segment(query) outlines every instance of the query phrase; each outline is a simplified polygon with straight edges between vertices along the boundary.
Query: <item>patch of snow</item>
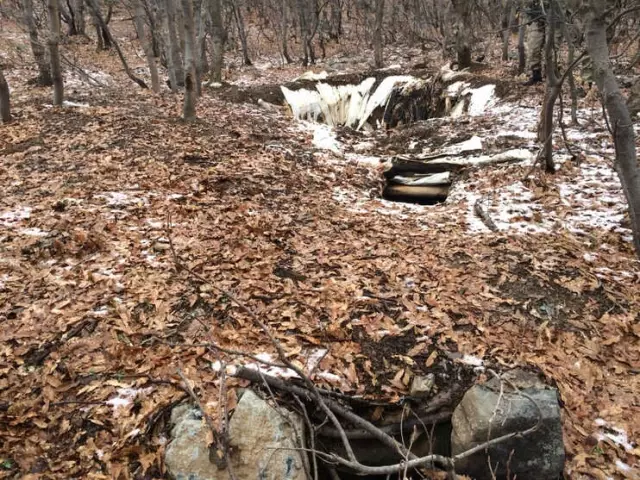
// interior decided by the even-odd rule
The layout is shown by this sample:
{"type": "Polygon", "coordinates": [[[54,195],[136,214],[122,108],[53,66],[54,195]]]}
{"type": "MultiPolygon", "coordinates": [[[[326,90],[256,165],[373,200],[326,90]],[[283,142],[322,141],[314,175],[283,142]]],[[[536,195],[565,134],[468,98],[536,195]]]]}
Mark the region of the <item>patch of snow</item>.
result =
{"type": "Polygon", "coordinates": [[[152,390],[149,386],[148,388],[139,389],[133,388],[121,388],[117,389],[117,395],[114,397],[106,401],[105,403],[112,406],[112,408],[116,411],[121,408],[132,404],[134,399],[140,394],[144,394],[148,393],[152,390]]]}
{"type": "Polygon", "coordinates": [[[471,355],[467,355],[465,354],[460,361],[465,364],[468,365],[476,367],[480,367],[484,365],[484,364],[483,360],[475,356],[471,355]]]}
{"type": "Polygon", "coordinates": [[[0,222],[5,226],[10,226],[13,224],[30,218],[32,210],[30,207],[22,207],[17,209],[4,212],[0,214],[0,222]]]}
{"type": "Polygon", "coordinates": [[[468,110],[469,115],[476,116],[484,114],[487,108],[495,99],[495,85],[483,85],[485,86],[470,90],[471,98],[468,110]]]}
{"type": "Polygon", "coordinates": [[[329,150],[337,154],[342,154],[342,145],[337,139],[334,131],[330,126],[322,124],[308,124],[313,132],[313,138],[312,142],[315,147],[322,150],[329,150]]]}
{"type": "Polygon", "coordinates": [[[374,156],[368,156],[355,153],[348,153],[344,155],[346,160],[360,164],[369,166],[376,167],[381,165],[381,158],[374,156]]]}
{"type": "Polygon", "coordinates": [[[321,361],[326,355],[329,350],[320,348],[318,349],[312,350],[308,353],[308,357],[306,363],[306,370],[309,372],[313,372],[317,367],[321,361]]]}
{"type": "Polygon", "coordinates": [[[318,377],[323,379],[331,383],[341,384],[341,380],[340,376],[337,375],[329,372],[324,371],[316,374],[316,377],[318,377]]]}
{"type": "Polygon", "coordinates": [[[20,230],[19,233],[23,235],[37,237],[46,237],[49,233],[50,232],[44,231],[36,227],[31,227],[33,228],[25,228],[20,230]]]}
{"type": "Polygon", "coordinates": [[[94,316],[104,316],[108,315],[109,311],[109,309],[108,307],[103,305],[93,310],[91,313],[94,316]]]}
{"type": "Polygon", "coordinates": [[[452,97],[460,95],[462,91],[463,91],[469,87],[469,84],[465,82],[461,81],[457,81],[457,82],[450,84],[447,88],[446,94],[452,97]]]}
{"type": "Polygon", "coordinates": [[[63,106],[66,107],[88,108],[91,106],[88,104],[74,102],[68,101],[63,101],[63,106]]]}
{"type": "Polygon", "coordinates": [[[629,473],[632,471],[632,467],[618,459],[617,458],[615,463],[618,470],[622,472],[629,473]]]}
{"type": "Polygon", "coordinates": [[[316,73],[312,71],[307,71],[293,80],[294,82],[300,80],[311,80],[309,81],[323,80],[327,79],[329,75],[326,71],[323,71],[319,73],[316,73]]]}
{"type": "Polygon", "coordinates": [[[469,139],[465,141],[446,147],[443,151],[443,153],[452,155],[455,154],[459,154],[465,152],[481,150],[483,149],[482,141],[479,136],[474,135],[469,139]]]}
{"type": "Polygon", "coordinates": [[[213,82],[208,85],[212,88],[221,88],[223,86],[222,83],[218,82],[213,82]]]}
{"type": "Polygon", "coordinates": [[[608,439],[622,447],[627,451],[632,451],[638,444],[634,441],[629,441],[626,431],[610,424],[602,418],[597,418],[594,422],[597,426],[602,427],[603,431],[596,436],[600,440],[608,439]]]}
{"type": "Polygon", "coordinates": [[[398,70],[402,68],[403,67],[399,64],[394,64],[383,68],[377,69],[380,71],[398,70]]]}

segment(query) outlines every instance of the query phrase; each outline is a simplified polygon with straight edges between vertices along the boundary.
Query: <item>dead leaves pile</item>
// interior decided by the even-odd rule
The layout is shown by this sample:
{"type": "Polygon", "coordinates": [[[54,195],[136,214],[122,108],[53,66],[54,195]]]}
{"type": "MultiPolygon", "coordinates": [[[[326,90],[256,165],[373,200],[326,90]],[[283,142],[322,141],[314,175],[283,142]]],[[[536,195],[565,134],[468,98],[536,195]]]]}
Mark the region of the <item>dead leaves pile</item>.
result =
{"type": "MultiPolygon", "coordinates": [[[[638,267],[629,248],[620,241],[588,263],[583,240],[570,235],[468,235],[462,209],[437,207],[442,221],[426,225],[419,215],[383,215],[372,200],[367,211],[355,211],[333,199],[335,189],[372,184],[367,172],[310,155],[309,139],[285,119],[249,106],[223,104],[207,96],[199,106],[200,121],[190,126],[175,120],[176,98],[104,90],[88,108],[45,109],[35,101],[16,104],[20,122],[1,128],[5,151],[0,168],[0,183],[6,187],[0,205],[0,476],[108,478],[157,478],[163,476],[164,423],[169,407],[186,396],[176,371],[179,366],[198,390],[215,420],[218,416],[220,378],[216,364],[251,361],[218,354],[200,345],[213,341],[225,348],[273,355],[273,349],[246,314],[210,284],[229,291],[267,323],[293,360],[312,373],[317,382],[348,392],[397,400],[405,394],[412,376],[437,371],[437,389],[456,379],[439,370],[443,353],[473,355],[500,367],[523,365],[539,367],[560,389],[568,458],[566,470],[571,478],[633,477],[623,466],[638,467],[640,452],[631,439],[639,438],[640,347],[638,267]],[[185,263],[210,283],[203,283],[175,267],[167,236],[170,213],[172,242],[185,263]],[[611,428],[624,429],[630,442],[612,441],[611,428]]],[[[237,382],[229,380],[231,402],[237,382]]]]}

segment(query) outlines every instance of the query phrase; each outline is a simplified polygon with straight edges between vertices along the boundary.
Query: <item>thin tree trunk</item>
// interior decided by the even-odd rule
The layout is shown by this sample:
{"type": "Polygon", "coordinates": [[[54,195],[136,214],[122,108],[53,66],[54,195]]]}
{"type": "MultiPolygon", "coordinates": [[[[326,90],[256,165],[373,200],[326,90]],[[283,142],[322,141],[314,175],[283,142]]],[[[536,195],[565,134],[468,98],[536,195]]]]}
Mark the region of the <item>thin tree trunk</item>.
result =
{"type": "Polygon", "coordinates": [[[0,66],[0,119],[3,123],[7,123],[11,121],[10,92],[8,84],[5,78],[3,72],[1,64],[0,66]]]}
{"type": "Polygon", "coordinates": [[[72,6],[74,18],[74,22],[76,34],[86,36],[85,10],[84,9],[84,0],[74,0],[72,6]]]}
{"type": "Polygon", "coordinates": [[[50,28],[48,43],[53,85],[53,105],[57,106],[61,106],[63,102],[64,92],[64,87],[61,68],[59,52],[60,27],[59,0],[48,0],[48,10],[49,30],[50,28]]]}
{"type": "Polygon", "coordinates": [[[53,82],[51,74],[51,67],[50,62],[47,56],[45,48],[38,38],[38,31],[34,19],[33,0],[23,0],[24,20],[26,26],[29,32],[29,39],[33,55],[37,65],[39,74],[35,81],[38,85],[45,86],[51,86],[53,82]]]}
{"type": "MultiPolygon", "coordinates": [[[[100,23],[98,16],[93,8],[89,10],[91,10],[92,21],[96,34],[96,47],[97,51],[101,51],[105,50],[105,44],[100,23]]],[[[99,11],[100,9],[100,5],[99,0],[96,0],[95,9],[99,11]]]]}
{"type": "Polygon", "coordinates": [[[554,7],[555,1],[547,11],[547,24],[545,32],[546,36],[545,51],[545,57],[547,72],[547,79],[539,130],[540,132],[539,139],[543,144],[544,170],[550,173],[556,172],[553,157],[553,140],[554,118],[554,109],[557,99],[561,92],[561,85],[557,75],[557,69],[554,43],[556,36],[555,30],[557,25],[556,16],[558,13],[554,7]]]}
{"type": "Polygon", "coordinates": [[[604,0],[590,0],[587,14],[586,42],[587,50],[592,60],[594,80],[602,96],[613,132],[616,157],[615,167],[621,182],[624,193],[628,203],[629,215],[636,253],[640,257],[640,171],[638,167],[636,146],[633,125],[624,97],[621,92],[611,66],[607,42],[607,26],[604,19],[607,5],[604,0]]]}
{"type": "Polygon", "coordinates": [[[470,43],[471,31],[469,21],[470,6],[468,0],[452,0],[455,17],[454,27],[457,58],[457,61],[459,69],[463,69],[471,66],[471,41],[470,43]]]}
{"type": "Polygon", "coordinates": [[[288,4],[287,0],[282,0],[281,4],[282,8],[282,45],[282,54],[287,64],[292,63],[292,59],[288,51],[288,37],[289,33],[288,16],[288,4]]]}
{"type": "Polygon", "coordinates": [[[194,22],[195,20],[194,31],[195,41],[194,50],[196,77],[197,95],[201,96],[202,79],[206,61],[205,46],[205,37],[206,33],[205,26],[205,10],[204,0],[194,0],[194,22]]]}
{"type": "Polygon", "coordinates": [[[185,90],[183,110],[183,117],[185,121],[191,121],[196,119],[196,109],[197,93],[194,51],[195,43],[193,8],[192,0],[181,0],[182,5],[184,37],[185,43],[184,49],[185,69],[185,75],[184,80],[185,86],[185,90]]]}
{"type": "MultiPolygon", "coordinates": [[[[578,101],[577,90],[573,69],[568,73],[568,80],[570,89],[571,107],[571,121],[573,125],[578,125],[579,123],[577,116],[578,101]]],[[[574,63],[575,57],[575,47],[573,38],[568,38],[568,64],[570,65],[574,63]]]]}
{"type": "Polygon", "coordinates": [[[502,60],[506,62],[509,58],[509,43],[511,32],[511,25],[513,5],[513,0],[503,0],[502,4],[503,12],[501,25],[502,27],[502,60]]]}
{"type": "Polygon", "coordinates": [[[241,10],[241,7],[236,5],[235,1],[231,2],[231,3],[235,20],[237,25],[238,33],[241,44],[243,56],[243,64],[251,67],[252,63],[249,56],[248,49],[248,45],[244,21],[241,10]]]}
{"type": "MultiPolygon", "coordinates": [[[[165,18],[167,22],[169,55],[170,59],[168,62],[171,69],[172,67],[175,78],[175,84],[172,83],[171,89],[175,91],[178,87],[183,86],[184,76],[185,76],[180,53],[180,46],[176,29],[176,12],[173,0],[164,0],[165,12],[165,18]]],[[[171,83],[173,80],[171,80],[172,75],[170,73],[170,79],[171,83]]]]}
{"type": "Polygon", "coordinates": [[[145,11],[142,2],[144,0],[136,0],[135,7],[135,22],[137,33],[143,48],[146,57],[151,79],[152,89],[155,93],[159,93],[160,89],[159,75],[151,43],[146,34],[145,29],[145,11]]]}
{"type": "Polygon", "coordinates": [[[99,7],[98,0],[87,0],[89,8],[91,9],[100,28],[105,35],[111,45],[115,48],[121,62],[128,77],[142,88],[149,88],[144,81],[136,76],[134,74],[129,67],[125,57],[118,43],[111,33],[105,21],[102,17],[99,7]]]}
{"type": "Polygon", "coordinates": [[[226,32],[223,25],[222,8],[222,0],[208,0],[209,11],[212,27],[212,44],[213,48],[210,73],[211,81],[219,83],[222,82],[222,72],[224,57],[224,50],[226,39],[226,32]]]}
{"type": "Polygon", "coordinates": [[[518,60],[519,58],[518,67],[518,75],[522,75],[525,72],[526,66],[525,36],[526,28],[525,24],[521,24],[518,31],[518,60]]]}
{"type": "Polygon", "coordinates": [[[381,68],[383,65],[383,28],[384,10],[385,0],[376,0],[375,7],[375,21],[373,41],[374,49],[374,60],[376,68],[381,68]]]}

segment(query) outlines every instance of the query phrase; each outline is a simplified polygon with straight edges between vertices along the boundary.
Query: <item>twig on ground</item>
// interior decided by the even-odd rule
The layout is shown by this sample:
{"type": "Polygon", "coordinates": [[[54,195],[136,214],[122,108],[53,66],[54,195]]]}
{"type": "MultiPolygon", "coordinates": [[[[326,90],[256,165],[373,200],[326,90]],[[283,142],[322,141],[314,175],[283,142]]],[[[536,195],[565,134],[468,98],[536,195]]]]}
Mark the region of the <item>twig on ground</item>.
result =
{"type": "MultiPolygon", "coordinates": [[[[389,435],[396,435],[404,431],[412,430],[415,426],[422,425],[426,430],[426,425],[434,425],[449,421],[452,415],[451,411],[448,410],[420,417],[415,414],[416,418],[401,423],[403,424],[392,424],[377,428],[389,435]]],[[[363,429],[355,429],[353,430],[346,430],[345,433],[350,440],[369,439],[373,438],[371,433],[367,430],[363,429]]],[[[325,427],[317,432],[321,436],[331,438],[339,438],[338,432],[331,428],[325,427]]]]}
{"type": "Polygon", "coordinates": [[[498,227],[484,210],[482,207],[480,198],[474,203],[474,212],[489,229],[493,232],[499,231],[498,227]]]}
{"type": "Polygon", "coordinates": [[[317,456],[315,452],[315,441],[316,433],[305,406],[298,396],[294,394],[293,397],[299,407],[302,411],[305,422],[309,431],[310,447],[312,451],[313,478],[314,480],[318,480],[318,469],[317,456]]]}

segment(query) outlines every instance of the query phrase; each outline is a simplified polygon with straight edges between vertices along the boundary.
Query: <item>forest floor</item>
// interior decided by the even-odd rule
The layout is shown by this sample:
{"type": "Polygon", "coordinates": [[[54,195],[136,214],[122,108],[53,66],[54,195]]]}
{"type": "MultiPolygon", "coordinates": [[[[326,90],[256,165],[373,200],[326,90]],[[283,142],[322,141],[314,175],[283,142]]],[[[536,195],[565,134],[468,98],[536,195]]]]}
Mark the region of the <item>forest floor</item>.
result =
{"type": "MultiPolygon", "coordinates": [[[[519,147],[536,153],[535,124],[544,89],[523,89],[504,66],[486,67],[482,74],[507,87],[485,113],[456,120],[439,119],[385,132],[332,131],[294,122],[283,108],[265,109],[252,102],[229,102],[209,88],[198,103],[198,121],[186,125],[179,118],[182,96],[141,90],[125,77],[114,55],[78,42],[65,47],[76,63],[106,86],[99,88],[69,67],[65,76],[68,105],[53,109],[49,90],[26,85],[35,72],[27,65],[28,47],[22,33],[7,29],[1,52],[12,91],[14,123],[0,126],[0,436],[0,478],[158,478],[163,476],[161,421],[171,405],[185,396],[178,369],[194,384],[215,419],[220,385],[218,361],[239,365],[250,360],[213,353],[199,344],[215,341],[220,346],[276,359],[274,349],[245,311],[216,289],[226,289],[267,324],[289,355],[322,385],[350,394],[394,402],[406,395],[411,377],[437,370],[436,390],[449,389],[456,376],[439,368],[453,361],[474,373],[471,381],[481,381],[486,370],[522,366],[542,372],[560,391],[569,478],[637,478],[640,464],[640,300],[640,267],[630,243],[624,198],[611,164],[613,144],[591,97],[581,100],[580,125],[567,130],[581,161],[571,161],[559,137],[556,141],[559,171],[553,175],[531,170],[530,162],[464,171],[448,201],[438,206],[405,205],[380,199],[380,156],[438,149],[478,136],[489,153],[519,147]],[[478,198],[501,230],[492,234],[472,213],[478,198]],[[324,135],[331,139],[329,150],[313,142],[324,135]],[[185,264],[202,278],[177,268],[176,261],[185,264]]],[[[278,84],[295,79],[305,69],[262,64],[233,70],[227,80],[241,87],[278,84]]],[[[131,48],[129,59],[136,70],[145,66],[131,48]]],[[[409,70],[412,53],[395,59],[409,70]]],[[[238,381],[229,380],[231,406],[238,381]]]]}

